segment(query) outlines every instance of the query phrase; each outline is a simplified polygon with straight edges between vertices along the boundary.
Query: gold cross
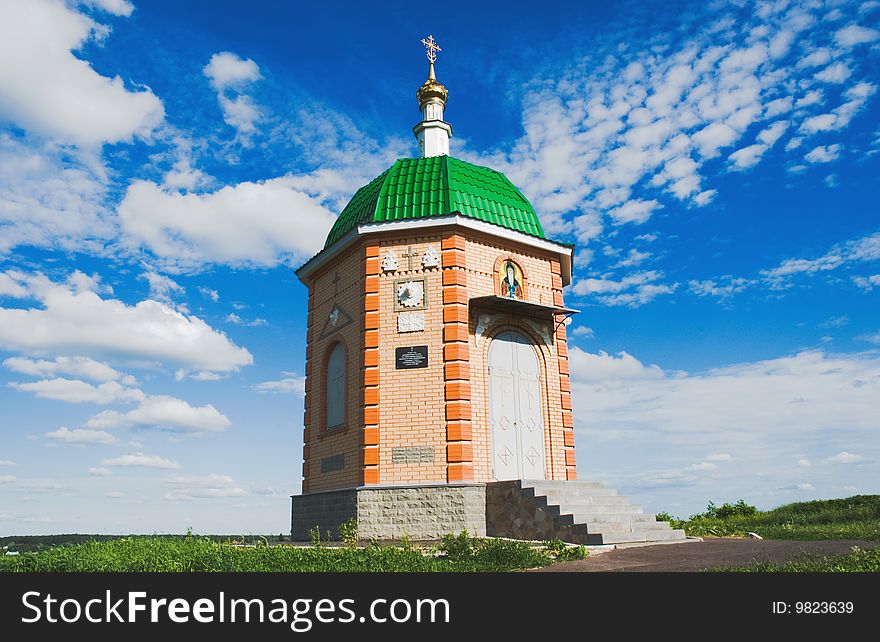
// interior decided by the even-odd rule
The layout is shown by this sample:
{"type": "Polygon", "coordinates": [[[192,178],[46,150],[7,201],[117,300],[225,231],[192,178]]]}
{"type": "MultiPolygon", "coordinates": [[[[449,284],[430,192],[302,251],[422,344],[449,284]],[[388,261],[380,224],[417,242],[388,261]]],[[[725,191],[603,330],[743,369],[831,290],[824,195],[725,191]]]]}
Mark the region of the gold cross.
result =
{"type": "Polygon", "coordinates": [[[427,39],[422,39],[421,42],[425,46],[427,50],[426,55],[430,62],[434,63],[437,57],[436,53],[443,50],[437,44],[432,35],[429,35],[427,39]]]}

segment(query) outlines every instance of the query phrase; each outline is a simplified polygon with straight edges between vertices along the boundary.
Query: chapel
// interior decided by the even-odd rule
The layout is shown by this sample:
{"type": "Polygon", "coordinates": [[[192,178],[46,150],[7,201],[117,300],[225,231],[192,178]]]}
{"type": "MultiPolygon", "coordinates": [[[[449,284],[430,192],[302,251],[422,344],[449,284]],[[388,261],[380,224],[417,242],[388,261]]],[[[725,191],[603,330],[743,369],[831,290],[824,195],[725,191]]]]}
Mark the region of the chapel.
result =
{"type": "Polygon", "coordinates": [[[502,172],[449,156],[453,126],[444,119],[449,92],[435,75],[437,45],[432,36],[426,39],[429,75],[416,94],[422,119],[413,127],[419,156],[401,159],[356,192],[329,232],[324,248],[295,272],[308,291],[308,309],[303,443],[302,494],[292,497],[292,538],[308,540],[311,529],[336,533],[340,524],[354,517],[361,537],[430,539],[465,529],[473,534],[536,538],[555,536],[574,542],[641,541],[684,537],[595,481],[578,481],[565,320],[577,312],[565,306],[564,289],[571,281],[574,246],[547,238],[532,204],[502,172]]]}

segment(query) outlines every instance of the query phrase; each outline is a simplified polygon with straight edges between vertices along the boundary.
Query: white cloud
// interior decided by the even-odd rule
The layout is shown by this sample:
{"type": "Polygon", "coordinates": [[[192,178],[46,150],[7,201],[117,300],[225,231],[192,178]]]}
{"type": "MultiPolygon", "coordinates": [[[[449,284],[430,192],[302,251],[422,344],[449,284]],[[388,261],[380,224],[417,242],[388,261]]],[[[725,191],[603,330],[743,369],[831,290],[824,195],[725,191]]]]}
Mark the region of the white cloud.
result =
{"type": "Polygon", "coordinates": [[[850,321],[848,315],[843,315],[839,316],[833,316],[820,323],[818,327],[829,328],[840,328],[844,327],[849,324],[850,321]]]}
{"type": "Polygon", "coordinates": [[[138,389],[125,387],[114,380],[97,385],[93,385],[83,381],[59,378],[22,383],[18,382],[9,382],[9,386],[19,391],[32,393],[37,397],[62,401],[70,403],[91,403],[105,405],[115,403],[121,403],[142,401],[145,397],[144,393],[138,389]]]}
{"type": "Polygon", "coordinates": [[[873,234],[835,245],[823,255],[814,259],[786,259],[773,269],[761,271],[761,275],[767,283],[774,287],[785,285],[790,277],[800,274],[810,274],[835,270],[845,265],[880,259],[880,231],[873,234]]]}
{"type": "MultiPolygon", "coordinates": [[[[26,2],[0,2],[0,115],[23,128],[50,138],[85,146],[98,146],[102,144],[129,140],[134,136],[147,136],[165,118],[161,102],[149,89],[129,91],[121,77],[108,78],[97,73],[88,62],[72,54],[98,35],[106,33],[106,28],[62,3],[49,0],[30,0],[26,2]]],[[[113,4],[102,1],[103,8],[112,8],[113,4]]],[[[123,16],[124,3],[116,3],[123,16]]]]}
{"type": "Polygon", "coordinates": [[[243,92],[248,85],[262,78],[258,66],[253,60],[241,58],[234,53],[221,52],[213,55],[203,71],[210,81],[213,88],[217,91],[218,99],[226,123],[237,130],[239,137],[244,137],[242,142],[247,142],[247,136],[256,132],[256,125],[262,118],[262,113],[254,100],[243,92]]]}
{"type": "Polygon", "coordinates": [[[118,440],[109,433],[102,431],[86,429],[78,429],[70,430],[65,427],[58,428],[58,430],[46,433],[45,436],[50,439],[67,443],[81,445],[110,444],[114,443],[118,440]]]}
{"type": "Polygon", "coordinates": [[[118,457],[105,459],[101,461],[102,466],[117,467],[140,467],[164,469],[173,469],[180,468],[180,464],[175,461],[155,455],[150,455],[142,453],[129,453],[118,457]]]}
{"type": "Polygon", "coordinates": [[[27,290],[6,273],[0,273],[0,296],[7,296],[13,298],[23,298],[27,296],[27,290]]]}
{"type": "MultiPolygon", "coordinates": [[[[647,367],[629,354],[616,359],[603,353],[592,355],[573,348],[571,363],[576,407],[589,408],[590,412],[575,416],[585,425],[613,432],[614,426],[625,426],[673,437],[678,441],[692,439],[712,445],[746,446],[758,436],[762,442],[775,442],[797,436],[791,447],[819,431],[835,430],[860,432],[866,435],[880,427],[874,400],[880,392],[880,358],[874,353],[847,355],[831,355],[816,351],[785,357],[712,369],[700,374],[669,373],[654,366],[647,367]],[[624,376],[614,376],[609,363],[624,370],[624,376]]],[[[733,448],[722,452],[738,452],[733,448]]]]}
{"type": "Polygon", "coordinates": [[[734,170],[743,170],[751,168],[759,162],[764,154],[769,148],[766,144],[753,144],[733,152],[728,158],[734,170]]]}
{"type": "Polygon", "coordinates": [[[701,207],[711,202],[717,194],[717,190],[713,189],[708,189],[710,190],[705,190],[696,195],[693,200],[696,205],[701,207]]]}
{"type": "Polygon", "coordinates": [[[217,91],[222,91],[229,88],[241,88],[262,78],[257,64],[252,59],[243,59],[232,52],[221,52],[213,55],[203,70],[203,72],[217,91]]]}
{"type": "Polygon", "coordinates": [[[641,224],[647,221],[652,215],[654,211],[663,207],[658,201],[653,200],[631,200],[616,208],[608,212],[616,224],[632,223],[641,224]]]}
{"type": "Polygon", "coordinates": [[[216,303],[219,300],[220,296],[218,291],[204,286],[199,286],[198,291],[205,297],[216,303]]]}
{"type": "Polygon", "coordinates": [[[816,490],[812,483],[805,483],[794,483],[777,486],[776,490],[787,491],[812,492],[816,490]]]}
{"type": "Polygon", "coordinates": [[[19,357],[9,357],[3,363],[4,367],[18,373],[42,377],[63,374],[81,377],[99,382],[106,382],[119,380],[129,385],[134,383],[133,377],[120,372],[105,363],[81,356],[67,357],[62,356],[51,360],[36,360],[19,357]]]}
{"type": "Polygon", "coordinates": [[[731,127],[724,123],[716,122],[707,126],[703,129],[693,135],[692,139],[698,148],[703,157],[709,159],[713,158],[719,154],[721,148],[726,147],[730,145],[739,138],[739,133],[731,127]]]}
{"type": "Polygon", "coordinates": [[[113,410],[104,411],[90,418],[85,424],[87,428],[102,429],[110,429],[120,427],[146,427],[193,433],[199,433],[223,431],[231,425],[229,419],[210,404],[202,406],[192,406],[183,400],[168,396],[153,395],[145,398],[136,409],[123,413],[113,410]]]}
{"type": "Polygon", "coordinates": [[[112,472],[110,469],[102,467],[92,467],[87,470],[88,475],[92,476],[101,477],[112,476],[112,472]]]}
{"type": "MultiPolygon", "coordinates": [[[[606,213],[614,223],[626,222],[631,210],[639,222],[647,217],[647,208],[629,204],[660,200],[660,193],[693,206],[709,204],[716,188],[703,186],[710,172],[717,173],[711,160],[729,148],[734,155],[727,168],[738,170],[756,165],[768,149],[750,146],[745,137],[757,126],[764,128],[754,144],[770,147],[785,129],[773,122],[784,114],[795,132],[826,99],[822,90],[828,82],[856,85],[868,74],[851,55],[828,46],[829,32],[817,9],[777,3],[745,15],[734,7],[710,5],[690,9],[687,36],[659,33],[621,49],[619,31],[593,38],[589,55],[575,60],[561,73],[550,71],[526,86],[522,117],[523,135],[510,149],[481,155],[464,151],[464,157],[502,169],[526,194],[541,213],[545,231],[554,234],[570,233],[572,222],[580,242],[586,242],[601,232],[606,213]]],[[[866,103],[849,100],[832,108],[825,127],[843,128],[866,103]]],[[[837,36],[848,42],[847,30],[837,36]]],[[[805,130],[820,123],[812,120],[805,130]]],[[[835,90],[827,100],[838,98],[835,90]]]]}
{"type": "Polygon", "coordinates": [[[837,130],[837,117],[833,114],[828,113],[810,117],[804,120],[799,130],[811,134],[826,131],[837,130]]]}
{"type": "Polygon", "coordinates": [[[594,329],[587,326],[579,325],[572,330],[571,333],[574,336],[587,338],[591,338],[595,336],[594,329]]]}
{"type": "Polygon", "coordinates": [[[824,92],[820,89],[813,89],[806,92],[794,103],[794,107],[800,109],[822,103],[825,99],[824,92]]]}
{"type": "MultiPolygon", "coordinates": [[[[713,469],[712,492],[733,501],[740,497],[765,497],[769,483],[786,484],[803,469],[804,448],[837,448],[854,442],[866,450],[858,455],[834,455],[828,463],[855,462],[853,457],[863,457],[864,464],[853,473],[871,484],[871,464],[880,452],[876,437],[880,424],[876,408],[880,392],[880,355],[875,351],[852,354],[834,354],[818,351],[721,367],[693,373],[665,371],[655,366],[646,366],[628,354],[626,359],[571,351],[572,395],[575,412],[576,441],[590,444],[591,453],[585,456],[594,472],[615,478],[622,492],[630,493],[652,489],[697,485],[693,461],[711,462],[705,452],[731,455],[737,466],[713,469]],[[654,470],[646,461],[665,462],[666,470],[654,470]],[[619,368],[625,365],[624,373],[618,375],[611,366],[619,368]],[[636,443],[641,457],[632,451],[636,443]]],[[[814,484],[835,479],[831,466],[812,467],[814,484]]],[[[699,493],[705,502],[705,487],[699,493]]]]}
{"type": "Polygon", "coordinates": [[[857,287],[865,291],[869,291],[876,287],[880,287],[880,273],[875,275],[865,276],[857,276],[853,277],[853,281],[857,287]]]}
{"type": "Polygon", "coordinates": [[[769,118],[790,112],[792,109],[792,99],[788,97],[773,100],[767,103],[765,107],[764,114],[766,118],[769,118]]]}
{"type": "Polygon", "coordinates": [[[618,280],[608,277],[579,279],[572,287],[572,292],[578,296],[593,295],[601,303],[611,306],[624,305],[635,307],[650,302],[659,295],[673,293],[677,288],[678,284],[665,284],[655,283],[664,276],[661,272],[654,270],[639,272],[625,276],[618,280]]]}
{"type": "Polygon", "coordinates": [[[824,146],[821,145],[816,147],[805,155],[805,161],[812,163],[825,163],[834,161],[839,157],[842,147],[840,144],[834,144],[830,145],[824,146]]]}
{"type": "Polygon", "coordinates": [[[91,290],[78,291],[73,280],[65,284],[57,283],[40,274],[28,275],[6,272],[42,304],[41,308],[0,308],[0,347],[21,352],[51,351],[73,353],[109,354],[126,358],[175,363],[193,369],[222,372],[234,371],[253,362],[251,354],[245,349],[232,344],[225,335],[213,329],[198,317],[185,315],[160,302],[147,299],[131,306],[115,299],[104,299],[91,290]]]}
{"type": "Polygon", "coordinates": [[[643,252],[631,247],[625,258],[621,259],[614,267],[616,268],[625,267],[632,267],[640,264],[652,256],[651,252],[643,252]]]}
{"type": "Polygon", "coordinates": [[[4,179],[0,184],[0,225],[4,231],[0,238],[0,255],[19,245],[29,245],[102,254],[105,243],[115,235],[115,226],[105,205],[108,189],[102,168],[71,154],[61,146],[30,140],[26,143],[17,140],[7,133],[0,131],[0,174],[4,179]]]}
{"type": "Polygon", "coordinates": [[[211,499],[218,498],[239,497],[248,494],[245,490],[239,487],[232,477],[225,475],[212,474],[204,476],[173,476],[167,479],[165,483],[172,487],[172,490],[165,495],[165,499],[174,501],[179,500],[211,499]]]}
{"type": "Polygon", "coordinates": [[[268,321],[262,318],[258,318],[248,321],[243,319],[235,313],[229,313],[225,318],[226,321],[233,324],[251,327],[258,327],[268,325],[268,321]]]}
{"type": "Polygon", "coordinates": [[[130,16],[134,9],[134,7],[129,0],[84,0],[84,4],[96,7],[113,15],[126,17],[130,16]]]}
{"type": "Polygon", "coordinates": [[[118,491],[111,491],[107,493],[106,493],[105,497],[112,499],[116,499],[120,498],[125,497],[125,493],[118,491]]]}
{"type": "Polygon", "coordinates": [[[304,396],[305,392],[305,377],[296,375],[295,373],[283,373],[289,375],[282,379],[274,381],[267,381],[254,385],[253,389],[258,392],[269,393],[291,393],[300,396],[304,396]]]}
{"type": "Polygon", "coordinates": [[[16,466],[15,462],[14,462],[10,460],[0,460],[0,466],[16,466]]]}
{"type": "Polygon", "coordinates": [[[0,484],[13,483],[16,479],[16,477],[12,475],[0,475],[0,484]]]}
{"type": "Polygon", "coordinates": [[[788,121],[777,121],[768,126],[759,133],[756,138],[759,143],[769,146],[773,146],[787,129],[789,124],[788,121]]]}
{"type": "Polygon", "coordinates": [[[692,280],[688,282],[689,290],[699,296],[714,296],[723,300],[729,298],[733,295],[743,291],[753,284],[753,281],[740,277],[734,277],[730,275],[725,276],[712,280],[692,280]]]}
{"type": "Polygon", "coordinates": [[[334,215],[308,195],[292,186],[293,178],[278,178],[261,182],[244,182],[209,193],[201,194],[169,192],[149,181],[136,181],[130,185],[118,210],[126,241],[132,245],[142,245],[171,266],[196,266],[206,263],[271,266],[283,261],[298,262],[308,258],[322,247],[327,233],[335,220],[334,215]]]}
{"type": "Polygon", "coordinates": [[[851,48],[861,44],[871,43],[880,38],[880,31],[862,26],[857,24],[852,24],[837,31],[834,35],[836,43],[841,47],[847,48],[851,48]]]}
{"type": "Polygon", "coordinates": [[[733,461],[733,457],[727,453],[717,453],[715,454],[711,454],[706,457],[706,461],[715,462],[728,462],[733,461]]]}
{"type": "Polygon", "coordinates": [[[854,454],[844,451],[843,451],[835,455],[824,460],[826,462],[832,464],[849,464],[862,462],[866,459],[862,455],[854,454]]]}
{"type": "Polygon", "coordinates": [[[589,353],[574,345],[569,352],[569,361],[573,377],[583,383],[600,383],[604,381],[623,380],[641,380],[662,378],[665,374],[657,365],[645,366],[630,354],[621,351],[616,357],[601,350],[598,354],[589,353]]]}
{"type": "Polygon", "coordinates": [[[832,50],[823,47],[815,50],[800,59],[797,65],[798,68],[811,68],[826,65],[832,60],[832,50]]]}
{"type": "Polygon", "coordinates": [[[852,71],[845,63],[837,62],[827,67],[821,71],[815,74],[815,78],[823,82],[835,84],[839,84],[844,82],[852,75],[852,71]]]}
{"type": "Polygon", "coordinates": [[[149,283],[150,297],[163,303],[170,304],[173,296],[177,294],[183,294],[186,290],[171,278],[152,271],[147,271],[140,276],[149,283]]]}

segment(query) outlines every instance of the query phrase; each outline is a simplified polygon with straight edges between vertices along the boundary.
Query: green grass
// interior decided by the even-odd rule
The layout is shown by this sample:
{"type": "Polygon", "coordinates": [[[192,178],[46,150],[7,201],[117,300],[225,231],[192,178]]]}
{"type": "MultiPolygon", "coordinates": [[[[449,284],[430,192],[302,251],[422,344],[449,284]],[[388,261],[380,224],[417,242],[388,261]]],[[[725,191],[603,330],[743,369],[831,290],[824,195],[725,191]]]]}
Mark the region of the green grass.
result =
{"type": "Polygon", "coordinates": [[[748,508],[745,504],[726,505],[717,509],[711,504],[707,513],[692,516],[686,520],[671,519],[673,528],[683,528],[689,536],[733,536],[746,537],[748,532],[754,532],[766,539],[807,540],[850,540],[880,540],[880,495],[861,495],[843,499],[821,500],[789,504],[767,511],[757,511],[752,514],[744,514],[747,510],[736,512],[736,506],[748,508]],[[717,513],[734,512],[724,517],[718,517],[717,513]],[[722,511],[726,507],[734,511],[722,511]]]}
{"type": "Polygon", "coordinates": [[[866,550],[855,548],[851,554],[838,556],[809,556],[793,561],[782,564],[774,564],[763,562],[747,567],[723,567],[710,570],[728,572],[766,572],[775,573],[798,572],[870,572],[875,573],[880,572],[880,548],[866,550]]]}
{"type": "Polygon", "coordinates": [[[373,545],[358,549],[347,548],[279,546],[238,547],[200,537],[173,538],[163,537],[136,537],[102,541],[92,541],[0,558],[0,571],[15,572],[413,572],[512,571],[544,566],[554,561],[585,554],[583,549],[570,549],[559,557],[552,546],[545,549],[535,549],[522,542],[472,539],[465,536],[447,538],[447,542],[426,554],[410,546],[383,546],[373,545]]]}

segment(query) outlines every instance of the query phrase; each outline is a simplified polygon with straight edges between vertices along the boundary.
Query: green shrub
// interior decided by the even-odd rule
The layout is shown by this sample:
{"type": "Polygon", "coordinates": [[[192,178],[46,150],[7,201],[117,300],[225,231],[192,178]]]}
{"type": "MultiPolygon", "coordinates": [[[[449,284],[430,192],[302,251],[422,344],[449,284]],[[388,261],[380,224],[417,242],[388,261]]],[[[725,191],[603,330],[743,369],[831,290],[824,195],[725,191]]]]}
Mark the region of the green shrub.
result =
{"type": "Polygon", "coordinates": [[[748,516],[755,515],[757,511],[756,507],[745,503],[742,499],[741,499],[734,504],[725,503],[715,511],[715,516],[722,519],[735,516],[748,516]]]}
{"type": "Polygon", "coordinates": [[[458,536],[448,534],[443,537],[438,549],[451,562],[458,563],[472,560],[474,555],[474,546],[469,534],[466,530],[462,530],[458,536]]]}
{"type": "Polygon", "coordinates": [[[553,559],[556,562],[570,561],[574,560],[585,559],[589,554],[587,550],[584,546],[570,546],[558,538],[556,539],[543,542],[545,550],[553,559]]]}
{"type": "MultiPolygon", "coordinates": [[[[829,500],[821,500],[784,505],[768,511],[760,511],[742,501],[717,507],[710,501],[705,513],[693,515],[687,520],[666,520],[675,528],[682,528],[691,536],[724,536],[745,537],[750,531],[768,539],[800,539],[804,540],[841,539],[880,540],[880,496],[872,495],[829,500]]],[[[667,514],[661,514],[657,517],[672,517],[667,514]]]]}
{"type": "Polygon", "coordinates": [[[310,539],[312,546],[319,547],[324,546],[324,543],[322,539],[320,528],[318,525],[316,525],[309,529],[309,533],[310,539]]]}
{"type": "Polygon", "coordinates": [[[340,539],[347,548],[357,548],[359,541],[357,521],[356,518],[352,517],[341,524],[339,528],[340,539]]]}

